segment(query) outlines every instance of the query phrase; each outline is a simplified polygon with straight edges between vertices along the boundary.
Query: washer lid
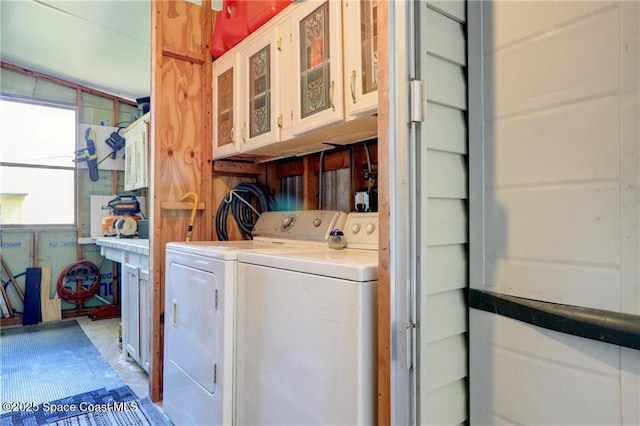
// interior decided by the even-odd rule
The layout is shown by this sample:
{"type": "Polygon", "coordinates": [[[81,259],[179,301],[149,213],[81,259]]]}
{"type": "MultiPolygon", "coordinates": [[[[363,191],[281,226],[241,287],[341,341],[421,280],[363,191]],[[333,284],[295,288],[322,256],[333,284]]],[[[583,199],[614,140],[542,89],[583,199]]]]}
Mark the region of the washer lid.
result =
{"type": "Polygon", "coordinates": [[[378,251],[351,249],[336,250],[327,248],[321,249],[300,249],[296,251],[289,250],[244,252],[237,254],[239,262],[328,277],[360,282],[373,281],[378,280],[378,251]]]}

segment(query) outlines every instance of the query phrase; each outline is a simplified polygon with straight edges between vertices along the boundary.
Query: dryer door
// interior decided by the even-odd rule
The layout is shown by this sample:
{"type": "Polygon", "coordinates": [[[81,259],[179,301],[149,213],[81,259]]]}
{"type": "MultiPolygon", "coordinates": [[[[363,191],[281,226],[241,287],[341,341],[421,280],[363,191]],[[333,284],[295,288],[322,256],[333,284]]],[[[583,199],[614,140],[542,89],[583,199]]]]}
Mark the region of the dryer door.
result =
{"type": "Polygon", "coordinates": [[[166,352],[169,356],[167,361],[175,365],[212,395],[216,392],[217,371],[220,367],[222,338],[222,311],[218,308],[223,277],[217,276],[215,271],[209,271],[174,262],[167,264],[168,276],[165,300],[165,308],[166,352]]]}

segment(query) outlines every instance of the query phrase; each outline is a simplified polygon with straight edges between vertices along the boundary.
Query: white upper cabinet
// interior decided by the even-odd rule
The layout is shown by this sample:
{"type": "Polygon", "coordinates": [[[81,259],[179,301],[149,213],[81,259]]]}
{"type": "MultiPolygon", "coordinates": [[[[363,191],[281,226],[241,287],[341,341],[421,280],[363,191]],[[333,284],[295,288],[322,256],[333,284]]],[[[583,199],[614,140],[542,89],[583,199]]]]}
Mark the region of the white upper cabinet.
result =
{"type": "Polygon", "coordinates": [[[262,28],[252,35],[251,40],[247,39],[248,43],[242,45],[239,51],[240,59],[240,65],[244,71],[242,88],[244,107],[240,109],[242,115],[241,142],[241,151],[244,151],[278,142],[280,138],[280,128],[282,121],[280,76],[281,62],[280,58],[282,42],[279,25],[275,25],[262,28]]]}
{"type": "Polygon", "coordinates": [[[214,160],[240,153],[240,138],[242,99],[240,84],[242,76],[242,69],[239,65],[239,55],[235,52],[229,52],[213,62],[213,114],[214,120],[213,153],[214,160]]]}
{"type": "Polygon", "coordinates": [[[345,102],[346,120],[352,119],[364,115],[369,115],[377,112],[378,94],[378,58],[377,54],[378,40],[377,26],[378,14],[378,0],[343,0],[344,61],[345,102]]]}
{"type": "Polygon", "coordinates": [[[292,67],[295,71],[294,78],[285,90],[284,96],[294,95],[292,132],[295,136],[344,120],[342,49],[342,2],[334,1],[308,0],[297,5],[291,17],[293,49],[293,62],[292,67]]]}
{"type": "Polygon", "coordinates": [[[294,2],[215,61],[213,65],[214,121],[214,159],[243,154],[283,157],[315,152],[327,148],[326,142],[347,144],[377,136],[377,1],[347,0],[307,0],[294,2]]]}
{"type": "Polygon", "coordinates": [[[147,113],[124,130],[123,135],[125,142],[125,175],[124,190],[129,191],[148,187],[149,137],[149,129],[150,113],[147,113]]]}

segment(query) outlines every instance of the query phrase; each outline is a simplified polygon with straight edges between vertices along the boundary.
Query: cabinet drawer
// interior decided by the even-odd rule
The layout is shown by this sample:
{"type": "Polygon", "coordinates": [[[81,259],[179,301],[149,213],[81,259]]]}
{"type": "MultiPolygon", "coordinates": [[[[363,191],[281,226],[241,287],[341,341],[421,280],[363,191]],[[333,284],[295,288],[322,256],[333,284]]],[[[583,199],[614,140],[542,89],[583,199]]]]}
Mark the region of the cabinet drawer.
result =
{"type": "Polygon", "coordinates": [[[140,270],[141,274],[146,274],[148,278],[149,270],[149,256],[137,253],[131,252],[124,252],[124,263],[130,264],[130,265],[138,267],[140,270]]]}
{"type": "Polygon", "coordinates": [[[101,255],[110,260],[115,262],[122,263],[125,261],[125,252],[123,250],[109,247],[101,246],[101,255]]]}

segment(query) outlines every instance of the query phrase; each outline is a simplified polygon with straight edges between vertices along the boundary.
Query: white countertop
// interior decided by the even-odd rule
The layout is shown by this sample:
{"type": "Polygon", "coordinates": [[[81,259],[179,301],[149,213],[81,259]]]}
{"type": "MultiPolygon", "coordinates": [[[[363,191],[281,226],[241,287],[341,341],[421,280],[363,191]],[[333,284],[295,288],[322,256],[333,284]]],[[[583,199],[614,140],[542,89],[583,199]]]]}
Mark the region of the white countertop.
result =
{"type": "Polygon", "coordinates": [[[95,245],[132,252],[148,256],[149,254],[149,239],[128,238],[106,237],[101,237],[99,238],[94,238],[95,245]]]}

